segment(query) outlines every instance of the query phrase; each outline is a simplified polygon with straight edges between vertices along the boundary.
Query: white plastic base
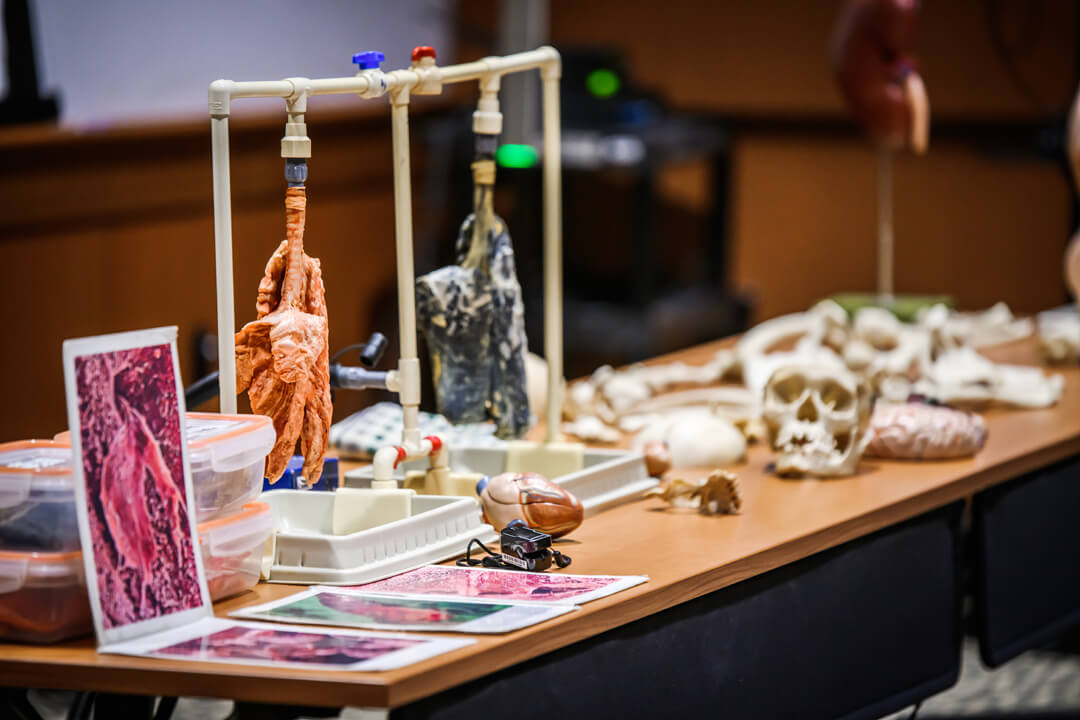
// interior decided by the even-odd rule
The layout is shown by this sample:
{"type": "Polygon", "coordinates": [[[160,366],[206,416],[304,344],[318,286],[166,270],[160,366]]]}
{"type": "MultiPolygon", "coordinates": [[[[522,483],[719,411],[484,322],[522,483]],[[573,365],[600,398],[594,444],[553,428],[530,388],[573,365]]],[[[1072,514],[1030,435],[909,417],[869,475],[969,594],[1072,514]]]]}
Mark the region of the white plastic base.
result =
{"type": "Polygon", "coordinates": [[[465,497],[414,496],[411,517],[352,534],[339,536],[331,534],[333,510],[333,492],[275,490],[262,493],[260,500],[271,505],[275,527],[274,545],[268,578],[270,582],[341,585],[365,583],[395,575],[423,565],[442,561],[463,554],[470,540],[476,537],[486,543],[497,541],[497,535],[491,526],[482,522],[478,501],[465,497]]]}
{"type": "MultiPolygon", "coordinates": [[[[649,476],[641,453],[633,451],[585,448],[584,469],[551,479],[575,495],[582,503],[587,517],[613,506],[639,499],[644,492],[658,485],[659,481],[649,476]]],[[[505,472],[507,451],[502,448],[460,446],[450,448],[449,464],[453,472],[475,472],[491,476],[505,472]]],[[[373,471],[369,466],[348,472],[345,476],[345,484],[349,487],[369,487],[373,471]]],[[[428,467],[427,459],[400,464],[395,475],[400,481],[408,470],[422,470],[428,467]]]]}

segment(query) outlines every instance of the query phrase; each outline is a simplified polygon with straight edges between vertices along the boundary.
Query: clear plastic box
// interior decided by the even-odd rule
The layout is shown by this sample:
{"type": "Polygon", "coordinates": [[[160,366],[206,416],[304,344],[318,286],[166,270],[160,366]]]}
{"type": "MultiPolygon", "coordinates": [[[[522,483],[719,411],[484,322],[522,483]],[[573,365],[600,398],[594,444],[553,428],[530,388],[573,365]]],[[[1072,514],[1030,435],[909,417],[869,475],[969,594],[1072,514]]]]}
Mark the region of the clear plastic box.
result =
{"type": "Polygon", "coordinates": [[[186,426],[197,521],[202,522],[237,513],[248,503],[256,499],[262,491],[265,459],[275,443],[276,435],[270,417],[255,415],[227,415],[203,413],[186,413],[186,426]]]}
{"type": "Polygon", "coordinates": [[[82,552],[56,553],[14,552],[2,551],[0,555],[0,640],[36,643],[51,643],[91,632],[93,628],[87,591],[84,579],[82,552]]]}
{"type": "Polygon", "coordinates": [[[67,443],[43,440],[31,440],[0,444],[0,549],[34,552],[72,551],[80,548],[73,483],[71,449],[67,443]]]}
{"type": "MultiPolygon", "coordinates": [[[[257,415],[234,415],[188,412],[185,417],[197,521],[202,522],[238,512],[245,504],[255,500],[262,491],[265,460],[276,440],[276,432],[269,417],[257,415]]],[[[65,431],[56,435],[53,441],[67,447],[70,443],[70,433],[65,431]]]]}
{"type": "Polygon", "coordinates": [[[202,523],[198,527],[201,552],[211,599],[217,601],[245,591],[255,586],[259,581],[265,545],[273,533],[273,518],[270,506],[262,502],[245,504],[239,513],[202,523]]]}

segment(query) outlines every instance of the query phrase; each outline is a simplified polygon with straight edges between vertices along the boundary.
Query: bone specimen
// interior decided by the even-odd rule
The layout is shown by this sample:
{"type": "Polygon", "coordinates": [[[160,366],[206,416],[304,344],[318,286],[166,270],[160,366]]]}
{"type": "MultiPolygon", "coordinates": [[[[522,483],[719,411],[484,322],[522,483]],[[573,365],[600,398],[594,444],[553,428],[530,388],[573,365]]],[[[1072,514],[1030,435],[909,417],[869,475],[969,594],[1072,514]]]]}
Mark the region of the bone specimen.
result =
{"type": "Polygon", "coordinates": [[[878,403],[874,408],[870,423],[871,438],[866,451],[867,456],[895,459],[941,459],[973,456],[984,446],[987,435],[986,425],[982,417],[976,414],[942,406],[934,406],[921,402],[901,403],[878,403]]]}
{"type": "Polygon", "coordinates": [[[1040,354],[1045,361],[1052,364],[1077,363],[1080,359],[1080,314],[1074,311],[1062,311],[1060,312],[1043,312],[1038,317],[1038,337],[1040,354]]]}
{"type": "Polygon", "coordinates": [[[692,408],[666,415],[662,420],[645,428],[635,439],[635,447],[642,448],[654,442],[664,442],[669,449],[672,466],[676,468],[697,467],[712,467],[737,463],[745,458],[747,445],[745,437],[732,422],[712,414],[707,408],[692,408]]]}
{"type": "Polygon", "coordinates": [[[916,393],[945,404],[968,407],[981,407],[993,402],[1016,407],[1036,408],[1052,406],[1058,402],[1064,389],[1064,378],[1059,375],[1048,376],[1039,368],[1000,364],[993,363],[969,347],[945,350],[937,357],[914,387],[916,393]]]}
{"type": "Polygon", "coordinates": [[[660,477],[672,466],[670,451],[666,443],[659,441],[654,441],[643,446],[642,449],[648,474],[652,477],[660,477]]]}
{"type": "Polygon", "coordinates": [[[75,361],[83,467],[88,505],[89,540],[93,545],[97,577],[87,579],[97,583],[105,629],[201,606],[202,600],[196,569],[185,488],[176,379],[169,345],[80,356],[75,361]]]}
{"type": "Polygon", "coordinates": [[[832,365],[839,369],[844,367],[836,345],[847,341],[844,320],[846,316],[842,308],[830,301],[825,301],[814,306],[810,311],[782,316],[765,321],[748,331],[737,344],[735,351],[742,370],[743,383],[756,397],[760,397],[769,378],[779,367],[794,363],[811,363],[832,365]],[[800,338],[793,351],[769,351],[783,341],[800,338]]]}
{"type": "Polygon", "coordinates": [[[1015,318],[1006,304],[999,302],[987,310],[970,313],[950,312],[943,304],[921,310],[918,316],[918,324],[928,329],[933,329],[941,334],[944,344],[948,347],[985,347],[1020,339],[1030,336],[1034,330],[1033,322],[1028,318],[1015,318]]]}
{"type": "Polygon", "coordinates": [[[562,430],[567,433],[571,434],[584,441],[593,441],[605,443],[618,443],[623,435],[618,431],[608,426],[595,416],[582,416],[571,422],[563,423],[562,430]]]}
{"type": "Polygon", "coordinates": [[[273,483],[283,475],[299,438],[304,459],[303,476],[312,485],[321,475],[332,417],[329,377],[327,308],[319,260],[305,254],[303,244],[306,203],[305,188],[289,187],[286,196],[286,220],[287,236],[271,257],[259,286],[256,320],[247,324],[236,335],[237,392],[248,390],[253,412],[273,418],[277,439],[267,459],[265,474],[273,483]]]}
{"type": "Polygon", "coordinates": [[[576,496],[539,474],[530,472],[520,473],[508,472],[480,481],[477,487],[485,520],[499,531],[515,519],[523,521],[528,526],[557,538],[576,529],[584,519],[583,507],[576,496]]]}
{"type": "MultiPolygon", "coordinates": [[[[657,395],[673,387],[709,385],[720,381],[734,369],[736,365],[734,351],[721,348],[705,365],[695,366],[679,362],[653,365],[636,365],[619,371],[605,365],[599,368],[587,379],[570,385],[565,412],[570,418],[595,417],[605,424],[629,432],[634,432],[653,420],[624,424],[622,420],[637,414],[663,409],[695,404],[731,403],[742,406],[752,402],[747,395],[737,389],[699,388],[663,395],[657,395]],[[715,393],[721,390],[721,395],[711,395],[706,398],[695,393],[715,393]]],[[[593,420],[589,420],[587,427],[592,427],[593,420]]],[[[736,416],[741,417],[744,413],[739,411],[736,416]]]]}
{"type": "Polygon", "coordinates": [[[772,447],[780,453],[775,466],[779,475],[845,476],[853,474],[869,439],[867,430],[870,414],[870,394],[851,371],[819,364],[797,364],[780,368],[771,377],[764,391],[763,418],[767,426],[772,447]]]}
{"type": "Polygon", "coordinates": [[[674,507],[696,508],[699,512],[706,515],[725,514],[738,514],[742,506],[742,500],[737,478],[733,473],[721,470],[715,470],[705,479],[698,482],[692,482],[676,477],[661,486],[647,491],[644,497],[658,497],[674,507]]]}

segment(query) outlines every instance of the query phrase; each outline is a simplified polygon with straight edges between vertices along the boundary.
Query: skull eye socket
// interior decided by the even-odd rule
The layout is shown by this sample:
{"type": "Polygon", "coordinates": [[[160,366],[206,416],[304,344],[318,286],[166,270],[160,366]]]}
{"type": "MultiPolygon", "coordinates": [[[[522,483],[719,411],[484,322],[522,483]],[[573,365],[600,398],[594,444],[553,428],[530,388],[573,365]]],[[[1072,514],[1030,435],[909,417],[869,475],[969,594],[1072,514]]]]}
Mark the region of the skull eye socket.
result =
{"type": "Polygon", "coordinates": [[[806,384],[804,378],[800,375],[790,375],[779,379],[771,385],[771,392],[774,398],[785,404],[789,404],[798,400],[804,392],[806,384]]]}
{"type": "Polygon", "coordinates": [[[821,401],[827,408],[836,411],[844,411],[850,408],[854,402],[854,396],[846,387],[834,381],[826,380],[823,384],[820,391],[821,401]]]}

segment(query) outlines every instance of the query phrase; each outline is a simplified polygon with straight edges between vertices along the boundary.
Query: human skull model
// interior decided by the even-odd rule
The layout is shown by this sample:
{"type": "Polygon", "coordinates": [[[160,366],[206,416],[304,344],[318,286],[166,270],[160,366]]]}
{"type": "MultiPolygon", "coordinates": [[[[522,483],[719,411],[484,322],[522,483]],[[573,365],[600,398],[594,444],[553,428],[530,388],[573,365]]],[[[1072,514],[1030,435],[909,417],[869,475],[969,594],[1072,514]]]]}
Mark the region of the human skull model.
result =
{"type": "Polygon", "coordinates": [[[767,426],[772,447],[780,452],[775,470],[781,475],[843,476],[852,474],[869,440],[868,428],[871,405],[869,393],[852,372],[829,365],[808,363],[784,366],[774,371],[764,389],[763,418],[767,426]]]}

